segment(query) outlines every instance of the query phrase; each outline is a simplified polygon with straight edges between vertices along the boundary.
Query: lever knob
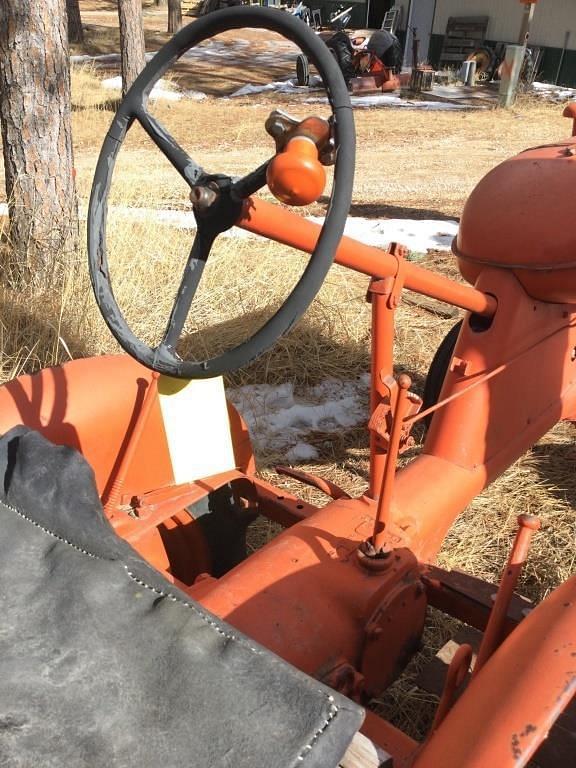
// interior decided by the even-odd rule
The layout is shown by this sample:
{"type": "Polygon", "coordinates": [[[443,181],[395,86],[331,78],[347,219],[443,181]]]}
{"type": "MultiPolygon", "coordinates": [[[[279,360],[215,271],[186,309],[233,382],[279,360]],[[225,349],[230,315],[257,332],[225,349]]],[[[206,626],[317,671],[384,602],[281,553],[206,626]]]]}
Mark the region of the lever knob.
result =
{"type": "Polygon", "coordinates": [[[318,160],[318,150],[315,143],[310,138],[303,136],[297,136],[289,140],[284,150],[275,156],[269,163],[266,176],[268,185],[273,195],[280,201],[293,206],[304,206],[316,201],[323,192],[326,182],[326,174],[324,168],[318,160]]]}

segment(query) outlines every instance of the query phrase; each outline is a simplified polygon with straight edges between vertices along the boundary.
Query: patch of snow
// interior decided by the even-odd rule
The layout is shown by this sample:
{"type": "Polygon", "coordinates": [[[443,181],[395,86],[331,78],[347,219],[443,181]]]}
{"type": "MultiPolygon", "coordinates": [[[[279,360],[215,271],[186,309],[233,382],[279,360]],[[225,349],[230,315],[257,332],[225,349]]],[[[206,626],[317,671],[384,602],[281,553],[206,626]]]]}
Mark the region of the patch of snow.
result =
{"type": "Polygon", "coordinates": [[[296,397],[291,382],[275,386],[261,384],[227,389],[227,395],[246,421],[256,452],[284,453],[290,461],[314,459],[317,450],[302,439],[312,430],[330,433],[355,426],[368,419],[368,377],[364,376],[351,381],[328,380],[316,386],[306,388],[296,397]]]}
{"type": "Polygon", "coordinates": [[[197,101],[201,101],[206,100],[207,96],[204,92],[192,90],[181,91],[183,98],[197,101]]]}
{"type": "Polygon", "coordinates": [[[232,41],[232,40],[225,42],[221,40],[212,39],[203,42],[185,52],[181,58],[191,60],[203,60],[229,58],[233,58],[236,53],[240,54],[244,58],[246,54],[246,48],[250,45],[250,41],[240,39],[232,41]]]}
{"type": "MultiPolygon", "coordinates": [[[[414,109],[419,109],[433,111],[472,110],[484,109],[488,108],[487,105],[472,105],[438,101],[416,100],[410,100],[385,93],[378,93],[378,94],[359,96],[350,96],[352,106],[360,108],[379,107],[414,109]]],[[[312,97],[305,100],[308,103],[329,103],[326,97],[312,97]]]]}
{"type": "Polygon", "coordinates": [[[72,64],[96,63],[100,63],[104,64],[109,63],[120,63],[120,53],[112,53],[110,54],[89,55],[87,54],[70,56],[70,60],[72,64]]]}
{"type": "MultiPolygon", "coordinates": [[[[140,207],[116,206],[108,206],[108,213],[119,217],[123,217],[138,222],[145,222],[149,221],[174,227],[175,229],[192,231],[196,229],[196,221],[192,210],[151,209],[140,207]]],[[[251,238],[255,236],[249,232],[235,227],[220,234],[220,237],[251,238]]]]}
{"type": "Polygon", "coordinates": [[[304,442],[300,441],[288,451],[286,457],[290,463],[304,462],[318,458],[318,452],[316,448],[304,442]]]}
{"type": "Polygon", "coordinates": [[[576,99],[576,89],[572,88],[567,88],[550,84],[538,82],[534,82],[532,85],[532,92],[537,95],[547,100],[559,102],[576,99]]]}
{"type": "MultiPolygon", "coordinates": [[[[388,107],[445,111],[454,110],[486,109],[488,105],[472,104],[462,104],[453,102],[409,100],[389,93],[377,93],[368,95],[350,95],[352,106],[360,108],[375,107],[388,107]]],[[[322,82],[320,76],[313,76],[310,80],[310,86],[300,86],[295,78],[291,78],[260,85],[246,84],[231,94],[228,98],[236,98],[268,92],[275,92],[285,94],[306,94],[313,90],[321,90],[322,82]]],[[[307,103],[328,103],[326,96],[314,96],[303,100],[307,103]]]]}
{"type": "MultiPolygon", "coordinates": [[[[195,100],[202,100],[206,98],[206,94],[195,91],[183,91],[179,90],[177,85],[161,78],[154,86],[149,96],[150,99],[160,99],[172,101],[178,101],[183,98],[187,98],[195,100]]],[[[101,82],[102,87],[106,89],[120,91],[122,87],[122,80],[121,75],[104,79],[101,82]]]]}
{"type": "MultiPolygon", "coordinates": [[[[373,219],[352,216],[347,219],[344,234],[368,245],[385,249],[392,242],[397,242],[408,247],[410,251],[417,253],[425,253],[429,250],[450,250],[452,242],[458,232],[458,221],[452,220],[373,219]]],[[[109,214],[124,217],[137,222],[151,221],[171,226],[176,229],[192,231],[196,229],[196,222],[192,210],[155,209],[121,206],[109,206],[109,214]]],[[[219,237],[247,238],[258,237],[242,229],[235,227],[222,233],[219,237]]],[[[8,209],[6,204],[0,204],[0,216],[8,216],[8,209]]],[[[324,218],[311,216],[307,219],[322,225],[324,218]]],[[[81,215],[85,217],[85,211],[81,211],[81,215]]]]}
{"type": "MultiPolygon", "coordinates": [[[[229,64],[237,63],[240,69],[245,69],[246,49],[251,47],[250,62],[271,66],[286,62],[295,61],[295,57],[299,50],[294,44],[286,40],[278,40],[270,43],[265,51],[257,49],[251,41],[242,39],[224,41],[212,39],[203,42],[187,51],[181,56],[181,60],[202,61],[213,60],[218,63],[227,58],[229,64]]],[[[110,53],[94,55],[75,55],[70,57],[72,64],[95,63],[99,65],[114,64],[120,63],[120,53],[110,53]]],[[[156,52],[146,52],[146,60],[149,61],[155,56],[156,52]]]]}
{"type": "Polygon", "coordinates": [[[115,90],[120,90],[122,86],[122,77],[120,76],[113,77],[101,80],[101,84],[104,89],[115,90]]]}
{"type": "Polygon", "coordinates": [[[274,82],[262,85],[246,84],[230,95],[229,98],[236,98],[261,93],[275,91],[273,92],[294,94],[301,93],[308,93],[311,87],[314,88],[322,83],[320,76],[314,76],[310,82],[310,86],[300,86],[295,78],[291,78],[287,80],[274,82]]]}
{"type": "MultiPolygon", "coordinates": [[[[402,219],[377,219],[349,216],[346,223],[344,234],[365,244],[385,249],[392,242],[397,242],[408,247],[411,252],[425,253],[429,250],[450,250],[452,242],[458,232],[458,222],[454,220],[442,220],[428,219],[424,220],[402,219]]],[[[131,208],[111,206],[109,211],[137,221],[154,220],[180,229],[191,230],[197,229],[193,211],[156,210],[144,208],[131,208]]],[[[250,233],[236,227],[221,234],[220,237],[236,237],[240,238],[257,237],[250,233]]],[[[325,217],[309,216],[309,220],[321,225],[325,217]]]]}
{"type": "MultiPolygon", "coordinates": [[[[91,55],[86,54],[80,55],[74,55],[69,58],[72,64],[96,63],[104,65],[107,64],[120,64],[121,58],[119,53],[109,53],[105,54],[91,55]]],[[[147,52],[145,55],[146,62],[149,62],[156,54],[156,52],[147,52]]]]}
{"type": "MultiPolygon", "coordinates": [[[[439,220],[429,219],[423,220],[401,219],[374,219],[350,216],[347,220],[345,227],[344,234],[368,245],[383,248],[387,248],[391,242],[397,242],[408,247],[410,251],[418,253],[425,253],[429,250],[450,250],[452,242],[458,232],[458,222],[454,220],[439,220]]],[[[318,224],[323,224],[323,217],[307,217],[318,224]]]]}

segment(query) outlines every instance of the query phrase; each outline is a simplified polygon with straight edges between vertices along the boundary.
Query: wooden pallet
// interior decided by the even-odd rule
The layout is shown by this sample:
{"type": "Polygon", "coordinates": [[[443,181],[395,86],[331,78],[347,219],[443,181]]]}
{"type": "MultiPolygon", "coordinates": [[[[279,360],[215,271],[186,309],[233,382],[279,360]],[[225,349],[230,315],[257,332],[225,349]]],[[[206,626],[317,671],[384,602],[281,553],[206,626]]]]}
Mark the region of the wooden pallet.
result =
{"type": "Polygon", "coordinates": [[[484,16],[480,17],[449,17],[440,60],[440,67],[459,67],[475,49],[484,44],[489,17],[484,16]]]}

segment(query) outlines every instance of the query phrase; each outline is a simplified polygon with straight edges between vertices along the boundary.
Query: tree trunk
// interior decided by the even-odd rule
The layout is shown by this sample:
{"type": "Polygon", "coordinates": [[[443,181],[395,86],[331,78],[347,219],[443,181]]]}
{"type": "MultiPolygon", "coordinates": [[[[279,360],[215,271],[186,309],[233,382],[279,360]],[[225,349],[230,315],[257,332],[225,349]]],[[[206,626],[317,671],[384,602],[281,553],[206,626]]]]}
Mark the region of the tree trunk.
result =
{"type": "Polygon", "coordinates": [[[79,0],[66,0],[66,5],[68,24],[68,39],[69,43],[82,43],[84,38],[79,4],[79,0]]]}
{"type": "Polygon", "coordinates": [[[182,26],[182,17],[181,0],[168,0],[168,25],[167,32],[173,34],[179,31],[182,26]]]}
{"type": "Polygon", "coordinates": [[[122,96],[125,94],[145,65],[145,45],[142,15],[142,5],[141,0],[118,0],[120,30],[122,84],[122,96]]]}
{"type": "Polygon", "coordinates": [[[167,4],[167,0],[155,0],[155,6],[159,7],[164,6],[167,4]]]}
{"type": "Polygon", "coordinates": [[[42,285],[58,273],[58,265],[63,256],[76,249],[78,242],[78,217],[74,178],[71,133],[70,78],[65,6],[65,0],[2,0],[0,7],[0,116],[9,218],[9,233],[12,255],[5,267],[4,279],[12,279],[21,286],[27,283],[42,285]]]}

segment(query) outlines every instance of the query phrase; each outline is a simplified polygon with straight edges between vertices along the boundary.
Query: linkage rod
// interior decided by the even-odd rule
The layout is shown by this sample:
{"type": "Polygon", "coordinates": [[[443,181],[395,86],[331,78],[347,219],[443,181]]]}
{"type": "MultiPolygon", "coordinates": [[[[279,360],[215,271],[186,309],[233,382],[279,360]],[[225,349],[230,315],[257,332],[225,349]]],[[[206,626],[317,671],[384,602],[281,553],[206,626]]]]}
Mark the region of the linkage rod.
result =
{"type": "MultiPolygon", "coordinates": [[[[249,198],[236,225],[246,230],[311,254],[316,246],[321,226],[284,208],[257,198],[249,198]]],[[[491,317],[496,313],[497,303],[495,298],[472,287],[466,286],[408,262],[405,266],[405,287],[416,292],[486,317],[491,317]]],[[[397,258],[386,251],[359,242],[348,237],[343,237],[337,250],[335,262],[359,272],[378,278],[394,277],[398,267],[397,258]]]]}

